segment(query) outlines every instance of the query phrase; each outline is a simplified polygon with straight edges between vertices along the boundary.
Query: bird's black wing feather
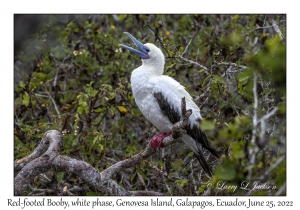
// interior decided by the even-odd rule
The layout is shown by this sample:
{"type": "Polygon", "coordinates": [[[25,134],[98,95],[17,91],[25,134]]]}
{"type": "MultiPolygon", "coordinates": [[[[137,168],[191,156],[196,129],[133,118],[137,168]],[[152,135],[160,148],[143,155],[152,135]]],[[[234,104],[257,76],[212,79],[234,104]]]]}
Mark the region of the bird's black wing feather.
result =
{"type": "Polygon", "coordinates": [[[158,92],[159,93],[154,93],[154,97],[155,97],[158,103],[160,108],[162,111],[169,119],[173,124],[178,123],[176,122],[180,121],[180,117],[179,113],[178,113],[174,110],[163,96],[162,93],[158,92]]]}
{"type": "MultiPolygon", "coordinates": [[[[153,94],[158,103],[160,108],[164,114],[168,117],[170,121],[174,124],[180,121],[180,117],[179,113],[174,110],[168,102],[159,91],[153,94]]],[[[200,130],[196,125],[192,127],[188,124],[185,128],[187,132],[188,136],[189,135],[198,142],[215,156],[219,158],[219,156],[215,150],[211,146],[206,137],[205,133],[200,130]]],[[[212,174],[210,168],[205,159],[202,153],[202,149],[201,148],[197,148],[198,152],[198,156],[197,154],[195,154],[202,167],[207,174],[211,176],[212,176],[212,174]]]]}
{"type": "MultiPolygon", "coordinates": [[[[219,156],[215,150],[210,144],[204,132],[203,132],[195,125],[192,127],[188,124],[185,128],[187,132],[187,134],[194,138],[196,140],[204,146],[207,150],[211,152],[214,156],[219,157],[219,156]]],[[[154,93],[154,97],[156,98],[160,108],[163,112],[169,119],[173,124],[174,124],[180,120],[180,116],[170,105],[167,100],[163,97],[162,93],[158,92],[159,93],[154,93]]]]}
{"type": "Polygon", "coordinates": [[[203,148],[205,148],[213,154],[214,156],[219,157],[219,156],[216,151],[210,144],[204,132],[202,131],[195,125],[191,128],[188,124],[185,129],[186,129],[188,135],[189,135],[195,139],[205,147],[203,148]]]}

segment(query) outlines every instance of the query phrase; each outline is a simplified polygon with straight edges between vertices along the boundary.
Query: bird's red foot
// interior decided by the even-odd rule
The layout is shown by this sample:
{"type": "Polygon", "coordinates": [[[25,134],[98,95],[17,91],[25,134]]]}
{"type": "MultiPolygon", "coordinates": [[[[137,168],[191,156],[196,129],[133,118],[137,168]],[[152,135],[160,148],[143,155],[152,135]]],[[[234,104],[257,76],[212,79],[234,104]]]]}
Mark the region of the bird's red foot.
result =
{"type": "Polygon", "coordinates": [[[152,139],[150,141],[150,146],[153,148],[159,148],[157,147],[163,148],[164,146],[163,142],[162,142],[164,138],[171,135],[171,133],[161,133],[163,134],[158,134],[152,137],[152,139]]]}

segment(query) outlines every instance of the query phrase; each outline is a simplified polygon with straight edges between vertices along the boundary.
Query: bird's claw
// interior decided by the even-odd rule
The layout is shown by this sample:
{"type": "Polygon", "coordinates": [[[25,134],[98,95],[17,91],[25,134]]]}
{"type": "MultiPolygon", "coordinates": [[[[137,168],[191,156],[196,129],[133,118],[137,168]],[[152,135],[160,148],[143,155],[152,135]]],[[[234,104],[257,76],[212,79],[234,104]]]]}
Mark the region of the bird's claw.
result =
{"type": "Polygon", "coordinates": [[[163,139],[166,137],[171,135],[171,133],[161,133],[163,134],[158,134],[152,137],[152,139],[150,141],[150,146],[153,148],[157,148],[159,147],[162,148],[166,146],[163,144],[163,139]]]}

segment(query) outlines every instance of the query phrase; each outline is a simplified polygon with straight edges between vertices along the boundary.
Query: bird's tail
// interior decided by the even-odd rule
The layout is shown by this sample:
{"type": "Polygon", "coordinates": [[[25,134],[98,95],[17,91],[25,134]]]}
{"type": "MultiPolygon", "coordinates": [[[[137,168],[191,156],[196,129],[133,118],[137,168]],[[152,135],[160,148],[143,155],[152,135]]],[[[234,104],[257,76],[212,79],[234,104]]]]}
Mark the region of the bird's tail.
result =
{"type": "Polygon", "coordinates": [[[212,177],[212,172],[210,168],[210,167],[206,161],[205,157],[203,156],[203,152],[202,145],[196,142],[193,138],[187,135],[184,135],[182,138],[184,142],[188,147],[191,151],[193,151],[200,164],[205,172],[211,177],[212,177]]]}
{"type": "Polygon", "coordinates": [[[205,133],[200,130],[199,130],[201,134],[200,133],[203,144],[204,142],[204,147],[209,151],[216,157],[218,158],[220,157],[219,155],[214,148],[210,145],[209,141],[208,141],[206,136],[205,133]]]}
{"type": "Polygon", "coordinates": [[[208,164],[205,159],[202,152],[197,153],[200,155],[195,154],[195,155],[203,169],[209,176],[210,177],[212,177],[212,172],[209,165],[208,164]]]}

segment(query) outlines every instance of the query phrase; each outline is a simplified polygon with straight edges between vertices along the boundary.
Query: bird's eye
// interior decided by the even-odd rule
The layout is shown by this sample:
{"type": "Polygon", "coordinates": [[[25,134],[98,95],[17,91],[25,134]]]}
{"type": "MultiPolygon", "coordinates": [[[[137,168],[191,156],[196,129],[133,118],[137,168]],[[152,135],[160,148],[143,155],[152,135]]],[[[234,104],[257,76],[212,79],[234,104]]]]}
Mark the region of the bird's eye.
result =
{"type": "Polygon", "coordinates": [[[149,52],[151,50],[146,46],[144,45],[146,52],[149,52]]]}

